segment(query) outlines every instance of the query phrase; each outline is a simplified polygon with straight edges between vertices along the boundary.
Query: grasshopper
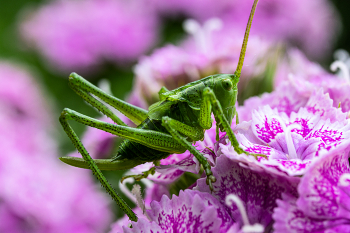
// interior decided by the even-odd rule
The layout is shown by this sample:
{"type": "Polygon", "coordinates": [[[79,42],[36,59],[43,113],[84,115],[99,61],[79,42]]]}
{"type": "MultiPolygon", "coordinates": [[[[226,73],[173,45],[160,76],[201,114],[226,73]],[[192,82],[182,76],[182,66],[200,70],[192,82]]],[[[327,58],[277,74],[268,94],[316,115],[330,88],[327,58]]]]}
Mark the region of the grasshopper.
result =
{"type": "MultiPolygon", "coordinates": [[[[230,126],[233,119],[236,114],[235,104],[237,100],[237,84],[239,80],[242,68],[252,21],[258,0],[254,0],[244,37],[237,68],[234,74],[215,74],[170,91],[163,87],[159,92],[160,101],[150,106],[148,111],[132,105],[104,92],[74,72],[69,77],[69,83],[72,89],[88,103],[113,120],[117,124],[111,124],[89,117],[67,108],[62,111],[59,121],[70,139],[83,158],[67,157],[60,157],[61,161],[73,166],[91,169],[93,173],[122,210],[128,215],[129,219],[136,222],[138,219],[136,215],[126,203],[114,190],[103,175],[101,170],[120,170],[129,169],[146,162],[152,162],[157,166],[160,160],[174,153],[182,153],[188,150],[196,157],[203,167],[207,177],[206,181],[212,191],[212,185],[216,180],[212,173],[210,164],[207,160],[191,143],[204,139],[204,131],[212,127],[211,113],[213,113],[217,123],[217,128],[226,133],[237,154],[250,154],[241,149],[230,126]],[[117,153],[112,159],[92,159],[80,140],[68,122],[69,119],[110,133],[126,139],[118,149],[117,153]],[[118,110],[138,126],[134,128],[127,125],[108,108],[106,104],[118,110]]],[[[154,174],[155,166],[148,171],[134,177],[138,179],[145,178],[150,174],[154,174]]]]}

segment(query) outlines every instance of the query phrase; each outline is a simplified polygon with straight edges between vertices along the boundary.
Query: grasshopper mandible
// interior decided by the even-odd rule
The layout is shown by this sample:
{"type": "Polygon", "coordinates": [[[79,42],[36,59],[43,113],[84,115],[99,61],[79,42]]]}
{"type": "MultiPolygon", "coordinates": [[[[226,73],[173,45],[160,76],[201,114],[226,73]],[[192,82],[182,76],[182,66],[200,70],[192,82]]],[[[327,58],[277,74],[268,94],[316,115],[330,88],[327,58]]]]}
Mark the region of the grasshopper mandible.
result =
{"type": "MultiPolygon", "coordinates": [[[[90,168],[101,184],[132,221],[138,221],[137,216],[125,202],[114,190],[103,175],[101,170],[118,170],[129,169],[146,162],[153,162],[156,166],[161,159],[168,157],[171,153],[182,153],[188,150],[196,157],[203,167],[207,177],[207,183],[212,191],[212,184],[217,179],[212,175],[210,163],[191,143],[204,138],[204,131],[212,127],[211,113],[214,113],[218,128],[227,134],[230,141],[236,152],[249,154],[241,149],[230,126],[236,112],[235,105],[237,98],[237,84],[239,80],[242,68],[252,21],[258,0],[254,1],[246,29],[237,68],[234,74],[215,74],[170,91],[163,87],[159,92],[160,101],[150,106],[148,111],[141,109],[104,92],[75,73],[70,74],[69,83],[72,89],[86,101],[105,115],[112,119],[117,124],[111,124],[86,116],[75,111],[65,108],[59,119],[63,128],[83,158],[67,157],[59,158],[64,162],[70,165],[82,168],[90,168]],[[91,127],[97,128],[126,139],[119,148],[116,156],[111,159],[101,159],[93,160],[68,122],[68,120],[73,120],[91,127]],[[116,109],[126,116],[138,126],[134,128],[128,126],[113,113],[104,103],[116,109]]],[[[145,178],[149,174],[154,172],[154,166],[150,171],[138,176],[138,178],[145,178]]]]}

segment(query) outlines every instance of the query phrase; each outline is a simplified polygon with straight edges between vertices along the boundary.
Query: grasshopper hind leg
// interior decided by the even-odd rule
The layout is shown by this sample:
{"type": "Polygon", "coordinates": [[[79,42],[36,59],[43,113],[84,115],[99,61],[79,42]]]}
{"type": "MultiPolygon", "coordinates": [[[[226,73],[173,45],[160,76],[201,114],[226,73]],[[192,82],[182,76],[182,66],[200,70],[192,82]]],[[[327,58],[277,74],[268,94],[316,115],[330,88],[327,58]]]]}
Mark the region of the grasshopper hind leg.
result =
{"type": "Polygon", "coordinates": [[[98,166],[95,162],[91,157],[74,131],[68,122],[68,120],[72,119],[76,116],[75,112],[68,109],[64,109],[59,119],[62,126],[76,148],[83,157],[85,161],[94,174],[101,184],[111,196],[117,203],[120,208],[126,213],[131,220],[136,222],[138,219],[136,215],[122,198],[117,194],[109,183],[104,176],[98,166]]]}

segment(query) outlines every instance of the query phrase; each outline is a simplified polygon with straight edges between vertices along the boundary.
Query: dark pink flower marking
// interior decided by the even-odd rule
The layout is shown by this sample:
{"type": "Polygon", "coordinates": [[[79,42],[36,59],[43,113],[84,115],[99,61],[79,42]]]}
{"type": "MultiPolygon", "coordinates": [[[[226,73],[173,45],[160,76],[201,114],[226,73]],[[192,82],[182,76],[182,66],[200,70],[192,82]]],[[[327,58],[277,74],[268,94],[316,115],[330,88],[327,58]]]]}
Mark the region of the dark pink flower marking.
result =
{"type": "Polygon", "coordinates": [[[259,154],[270,155],[271,149],[270,147],[264,146],[263,145],[251,144],[251,146],[246,148],[245,147],[245,151],[252,153],[259,154]]]}
{"type": "Polygon", "coordinates": [[[324,127],[323,125],[319,130],[315,130],[308,135],[305,139],[307,140],[311,138],[318,138],[322,140],[320,144],[318,145],[318,149],[316,153],[316,156],[318,156],[318,154],[321,149],[325,149],[329,151],[329,150],[338,145],[339,145],[344,138],[343,136],[343,132],[338,131],[338,130],[329,129],[329,127],[325,128],[327,129],[323,129],[324,127]]]}
{"type": "Polygon", "coordinates": [[[309,163],[310,162],[303,163],[293,160],[279,160],[279,163],[285,167],[286,168],[293,168],[298,170],[305,169],[306,167],[309,163]]]}
{"type": "Polygon", "coordinates": [[[172,180],[176,179],[184,173],[184,171],[180,170],[175,170],[177,171],[164,175],[162,173],[158,173],[158,176],[154,177],[155,178],[151,180],[172,180]]]}
{"type": "Polygon", "coordinates": [[[237,139],[244,150],[253,153],[266,154],[269,160],[263,159],[258,160],[266,164],[273,166],[278,170],[286,171],[290,175],[294,175],[298,176],[303,174],[311,163],[307,161],[311,161],[323,151],[330,151],[342,145],[346,146],[350,144],[350,126],[343,113],[339,112],[339,109],[334,108],[327,94],[323,94],[322,90],[314,93],[309,103],[313,107],[315,114],[307,110],[307,108],[300,108],[297,113],[293,112],[289,116],[283,112],[279,113],[276,109],[272,109],[267,105],[262,107],[258,110],[254,110],[252,116],[252,121],[239,124],[236,128],[237,139]],[[282,162],[287,159],[291,162],[282,162]]]}
{"type": "Polygon", "coordinates": [[[340,177],[345,173],[349,173],[350,171],[348,157],[348,150],[346,151],[332,152],[321,157],[321,159],[306,173],[301,182],[298,189],[300,196],[297,202],[299,208],[310,216],[313,217],[338,217],[343,212],[338,210],[340,207],[338,202],[339,200],[340,191],[338,185],[340,177]]]}
{"type": "Polygon", "coordinates": [[[271,123],[268,122],[267,116],[265,116],[264,127],[262,127],[260,128],[259,124],[255,124],[257,135],[258,133],[258,137],[265,142],[268,143],[272,140],[270,139],[275,139],[275,137],[278,133],[282,133],[283,131],[283,130],[278,120],[274,118],[271,119],[271,123]]]}
{"type": "Polygon", "coordinates": [[[290,112],[296,111],[296,106],[297,106],[301,105],[302,101],[300,100],[296,101],[293,103],[291,103],[290,99],[286,96],[285,96],[281,98],[281,99],[278,103],[272,104],[270,105],[272,109],[277,108],[279,112],[285,112],[288,116],[292,113],[290,112]]]}
{"type": "MultiPolygon", "coordinates": [[[[312,212],[313,215],[321,217],[330,216],[336,217],[339,207],[337,203],[337,196],[339,196],[338,181],[341,175],[345,172],[350,172],[349,166],[344,164],[344,159],[341,153],[340,155],[334,156],[332,160],[326,161],[320,166],[316,166],[316,168],[313,175],[306,176],[306,179],[310,179],[309,188],[310,186],[311,191],[309,194],[303,193],[304,199],[303,201],[307,200],[309,202],[308,211],[312,212]]],[[[299,191],[304,190],[301,187],[299,191]]]]}
{"type": "MultiPolygon", "coordinates": [[[[293,132],[294,132],[302,136],[303,137],[305,137],[313,130],[309,128],[309,120],[307,119],[299,118],[301,119],[297,118],[296,119],[294,122],[295,123],[298,123],[301,127],[301,129],[297,129],[295,128],[290,131],[293,132]]],[[[287,124],[287,126],[293,124],[293,123],[289,123],[291,124],[287,124]]]]}
{"type": "Polygon", "coordinates": [[[316,103],[315,105],[306,107],[308,112],[310,112],[314,114],[320,114],[318,115],[323,116],[325,112],[325,111],[324,109],[320,109],[316,107],[316,103]]]}

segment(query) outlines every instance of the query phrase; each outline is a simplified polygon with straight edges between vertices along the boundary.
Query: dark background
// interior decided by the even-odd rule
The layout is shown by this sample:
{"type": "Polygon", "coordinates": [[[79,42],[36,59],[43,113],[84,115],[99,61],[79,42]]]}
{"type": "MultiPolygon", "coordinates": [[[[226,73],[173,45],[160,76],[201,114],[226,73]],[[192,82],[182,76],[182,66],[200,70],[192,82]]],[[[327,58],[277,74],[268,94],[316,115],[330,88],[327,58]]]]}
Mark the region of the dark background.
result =
{"type": "Polygon", "coordinates": [[[334,3],[338,10],[340,14],[341,20],[343,24],[342,32],[337,43],[336,44],[336,48],[342,48],[348,51],[349,53],[350,49],[350,3],[349,1],[337,0],[333,0],[332,2],[334,3]]]}

